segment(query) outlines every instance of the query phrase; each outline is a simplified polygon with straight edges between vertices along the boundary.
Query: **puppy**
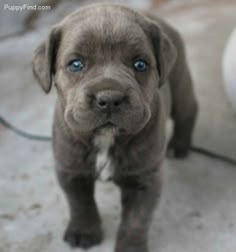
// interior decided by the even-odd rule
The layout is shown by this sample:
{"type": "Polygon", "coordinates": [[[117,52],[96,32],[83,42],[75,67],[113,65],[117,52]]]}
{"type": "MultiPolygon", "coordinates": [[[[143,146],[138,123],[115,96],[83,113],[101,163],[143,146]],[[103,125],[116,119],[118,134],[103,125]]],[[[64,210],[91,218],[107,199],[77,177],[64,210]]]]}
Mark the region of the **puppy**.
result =
{"type": "Polygon", "coordinates": [[[148,232],[153,212],[158,200],[161,189],[161,168],[166,150],[165,126],[167,118],[170,114],[174,122],[174,131],[170,146],[174,151],[176,157],[183,157],[188,154],[197,111],[197,105],[187,64],[183,43],[178,33],[172,28],[159,19],[148,14],[143,14],[122,6],[106,4],[99,4],[85,7],[71,14],[53,28],[47,40],[41,44],[35,52],[33,60],[33,73],[45,92],[49,93],[53,83],[58,93],[53,128],[53,146],[56,164],[57,176],[67,198],[70,210],[70,220],[63,239],[73,247],[88,248],[101,242],[103,238],[101,222],[94,198],[94,184],[96,179],[111,180],[121,188],[122,218],[118,232],[115,252],[148,252],[148,232]]]}

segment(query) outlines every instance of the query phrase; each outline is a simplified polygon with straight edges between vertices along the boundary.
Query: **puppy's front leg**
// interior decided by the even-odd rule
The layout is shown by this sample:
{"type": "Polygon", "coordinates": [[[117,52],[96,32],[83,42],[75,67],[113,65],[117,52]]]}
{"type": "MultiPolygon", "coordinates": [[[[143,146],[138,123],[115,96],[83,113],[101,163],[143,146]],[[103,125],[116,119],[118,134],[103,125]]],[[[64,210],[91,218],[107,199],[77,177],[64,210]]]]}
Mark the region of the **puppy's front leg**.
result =
{"type": "Polygon", "coordinates": [[[62,172],[58,172],[58,177],[61,185],[66,195],[69,204],[70,210],[70,221],[64,236],[64,240],[72,247],[80,247],[86,249],[98,244],[102,241],[102,234],[101,223],[96,204],[94,198],[94,182],[93,178],[89,177],[80,176],[71,178],[66,174],[62,172]]]}
{"type": "Polygon", "coordinates": [[[153,211],[159,197],[160,191],[160,184],[159,177],[155,176],[151,177],[144,178],[140,177],[136,177],[128,178],[123,181],[119,184],[121,188],[122,202],[122,220],[119,228],[115,252],[148,252],[148,247],[147,243],[149,226],[152,218],[153,211]]]}

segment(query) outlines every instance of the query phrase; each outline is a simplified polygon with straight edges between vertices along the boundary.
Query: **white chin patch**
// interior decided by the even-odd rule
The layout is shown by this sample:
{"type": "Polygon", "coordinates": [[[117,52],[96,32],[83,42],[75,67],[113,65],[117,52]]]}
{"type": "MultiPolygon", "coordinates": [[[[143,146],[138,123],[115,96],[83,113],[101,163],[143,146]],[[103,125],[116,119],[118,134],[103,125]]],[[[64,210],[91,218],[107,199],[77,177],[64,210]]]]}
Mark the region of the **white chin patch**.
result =
{"type": "Polygon", "coordinates": [[[94,139],[94,144],[98,149],[98,153],[97,153],[95,165],[96,165],[96,171],[98,178],[99,179],[103,181],[107,181],[111,179],[113,177],[114,171],[114,166],[112,160],[112,159],[109,155],[109,151],[110,147],[114,144],[114,137],[115,133],[113,129],[107,129],[99,132],[99,133],[94,139]]]}

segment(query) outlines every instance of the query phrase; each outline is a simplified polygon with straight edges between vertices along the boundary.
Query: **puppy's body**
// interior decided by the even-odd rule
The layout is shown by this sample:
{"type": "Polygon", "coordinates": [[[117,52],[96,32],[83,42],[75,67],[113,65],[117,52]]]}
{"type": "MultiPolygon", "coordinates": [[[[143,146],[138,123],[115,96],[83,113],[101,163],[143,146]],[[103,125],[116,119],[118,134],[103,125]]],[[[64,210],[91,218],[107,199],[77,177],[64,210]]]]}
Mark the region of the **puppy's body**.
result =
{"type": "Polygon", "coordinates": [[[192,132],[196,116],[197,107],[182,41],[178,33],[160,20],[155,17],[138,13],[125,7],[113,5],[94,5],[82,9],[70,15],[52,30],[48,40],[39,47],[35,54],[33,68],[36,77],[46,92],[50,90],[53,79],[58,92],[53,129],[53,143],[58,179],[67,197],[70,208],[71,219],[64,238],[71,246],[87,248],[102,241],[102,236],[101,222],[94,198],[94,182],[97,177],[107,180],[111,178],[121,188],[122,208],[122,219],[118,233],[115,252],[148,252],[147,237],[153,211],[160,193],[161,183],[161,166],[166,152],[165,124],[170,112],[174,122],[174,134],[170,144],[174,150],[176,156],[185,156],[189,150],[192,132]],[[78,72],[77,65],[81,66],[78,72]]]}
{"type": "Polygon", "coordinates": [[[95,136],[94,142],[95,148],[98,148],[98,152],[97,152],[95,165],[97,174],[97,177],[101,179],[102,181],[106,181],[112,178],[114,174],[114,169],[113,161],[109,153],[111,148],[114,143],[114,133],[109,130],[102,133],[99,134],[101,135],[95,136]]]}

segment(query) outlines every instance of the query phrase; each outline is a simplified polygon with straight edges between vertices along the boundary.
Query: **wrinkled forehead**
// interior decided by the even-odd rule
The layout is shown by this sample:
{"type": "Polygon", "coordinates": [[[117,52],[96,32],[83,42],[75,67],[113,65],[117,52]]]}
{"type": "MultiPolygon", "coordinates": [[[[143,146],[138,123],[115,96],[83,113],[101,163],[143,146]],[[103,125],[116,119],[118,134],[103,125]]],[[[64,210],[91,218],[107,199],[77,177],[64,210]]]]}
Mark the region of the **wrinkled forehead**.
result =
{"type": "Polygon", "coordinates": [[[64,32],[62,42],[63,52],[66,54],[77,52],[81,52],[86,56],[91,54],[95,56],[98,54],[113,54],[116,52],[121,52],[131,53],[146,54],[151,53],[150,45],[148,39],[143,30],[137,23],[133,17],[133,16],[119,9],[99,8],[87,10],[83,12],[81,11],[71,16],[64,24],[64,32]]]}

